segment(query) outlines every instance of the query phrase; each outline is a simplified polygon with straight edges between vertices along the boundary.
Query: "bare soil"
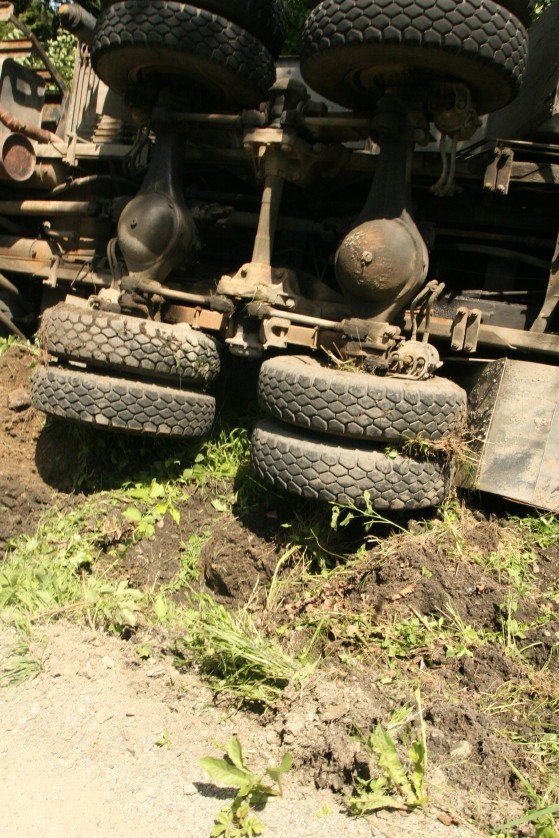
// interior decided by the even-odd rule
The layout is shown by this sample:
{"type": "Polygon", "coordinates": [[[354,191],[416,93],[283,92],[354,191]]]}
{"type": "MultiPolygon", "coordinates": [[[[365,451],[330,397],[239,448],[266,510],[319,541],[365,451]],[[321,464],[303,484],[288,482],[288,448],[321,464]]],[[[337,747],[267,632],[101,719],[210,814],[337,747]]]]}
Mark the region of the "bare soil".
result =
{"type": "MultiPolygon", "coordinates": [[[[508,656],[501,645],[483,645],[471,655],[449,657],[444,647],[421,648],[413,661],[353,658],[353,636],[387,618],[434,618],[452,603],[464,622],[478,630],[501,631],[507,583],[485,573],[470,555],[490,555],[505,536],[507,523],[478,511],[465,535],[470,552],[458,556],[446,541],[411,521],[406,525],[418,534],[381,553],[369,550],[370,560],[320,586],[309,587],[266,611],[264,601],[278,561],[289,546],[294,501],[279,498],[247,513],[215,513],[211,489],[197,489],[181,508],[180,526],[166,517],[153,538],[136,543],[123,557],[117,574],[142,590],[172,579],[178,571],[180,545],[191,533],[210,532],[199,561],[204,585],[232,608],[249,604],[262,631],[272,631],[274,622],[309,627],[285,639],[293,647],[307,639],[321,614],[348,614],[347,631],[325,633],[321,641],[322,673],[308,693],[293,695],[263,715],[243,712],[214,698],[192,671],[178,673],[167,656],[174,638],[157,636],[158,658],[141,663],[134,646],[146,639],[140,634],[127,642],[63,623],[41,629],[48,642],[45,673],[18,688],[2,691],[3,723],[0,735],[0,797],[5,835],[28,834],[34,829],[44,835],[148,835],[209,834],[218,792],[203,779],[198,757],[218,754],[215,745],[237,731],[258,761],[290,751],[296,766],[283,801],[272,803],[263,815],[271,836],[372,835],[478,836],[527,809],[510,764],[525,766],[525,754],[516,741],[534,733],[523,715],[489,713],[482,700],[526,677],[526,659],[508,656]],[[343,796],[356,773],[367,777],[368,759],[355,736],[356,727],[366,732],[410,700],[410,684],[420,685],[427,731],[432,818],[416,813],[382,812],[363,821],[344,816],[343,796]],[[154,744],[165,728],[170,732],[171,748],[154,744]],[[326,803],[331,815],[316,817],[326,803]]],[[[26,402],[27,379],[36,359],[16,346],[0,357],[0,545],[21,531],[31,534],[44,507],[73,503],[80,465],[66,425],[48,424],[26,402]]],[[[534,631],[531,664],[556,668],[556,658],[550,655],[559,623],[534,631]]],[[[557,550],[533,547],[537,558],[534,571],[542,590],[557,578],[557,550]]],[[[527,623],[536,618],[539,604],[534,596],[521,603],[515,617],[527,623]]],[[[339,533],[325,533],[322,546],[335,555],[339,533]]],[[[5,652],[11,638],[4,633],[0,640],[5,652]]],[[[553,718],[538,721],[554,729],[553,718]]],[[[517,834],[533,835],[529,825],[517,834]]],[[[342,537],[352,539],[351,526],[342,537]]]]}

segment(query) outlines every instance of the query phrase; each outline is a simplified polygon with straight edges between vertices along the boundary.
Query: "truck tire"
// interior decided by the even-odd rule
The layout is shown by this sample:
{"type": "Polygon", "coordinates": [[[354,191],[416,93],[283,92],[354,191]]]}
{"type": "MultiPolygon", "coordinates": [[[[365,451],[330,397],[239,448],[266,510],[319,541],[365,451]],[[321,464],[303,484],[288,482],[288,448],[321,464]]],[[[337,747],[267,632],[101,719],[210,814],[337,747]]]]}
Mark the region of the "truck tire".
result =
{"type": "Polygon", "coordinates": [[[173,0],[122,0],[102,12],[96,26],[91,47],[92,64],[98,76],[114,91],[121,94],[153,77],[188,79],[197,95],[196,108],[210,110],[217,104],[238,108],[258,106],[275,80],[275,68],[271,54],[253,35],[228,20],[191,5],[173,0]]]}
{"type": "Polygon", "coordinates": [[[287,32],[288,24],[287,10],[283,0],[196,0],[195,5],[227,19],[241,27],[258,39],[270,52],[274,58],[278,56],[287,32]]]}
{"type": "Polygon", "coordinates": [[[107,429],[156,436],[194,438],[204,436],[211,428],[215,412],[215,401],[213,397],[197,392],[183,391],[173,387],[112,377],[73,369],[52,367],[38,367],[31,378],[31,399],[34,406],[45,413],[81,424],[107,429]]]}
{"type": "Polygon", "coordinates": [[[120,314],[98,311],[65,303],[46,309],[42,319],[40,334],[42,347],[56,357],[85,363],[92,367],[106,368],[152,378],[164,378],[195,385],[208,385],[220,371],[220,355],[218,345],[213,338],[185,324],[173,325],[120,314]]]}
{"type": "Polygon", "coordinates": [[[254,470],[262,481],[299,496],[329,502],[362,506],[366,491],[372,506],[378,510],[416,510],[440,504],[450,492],[452,475],[449,466],[437,461],[421,461],[399,455],[390,458],[381,450],[371,446],[356,448],[353,443],[313,438],[300,431],[296,432],[269,419],[257,422],[252,436],[251,459],[254,470]]]}
{"type": "Polygon", "coordinates": [[[319,93],[341,105],[353,108],[368,108],[384,91],[381,74],[387,64],[411,71],[417,81],[450,76],[469,85],[479,114],[487,113],[502,107],[512,100],[518,91],[527,61],[527,32],[516,17],[490,0],[375,0],[324,0],[307,19],[301,44],[301,69],[304,80],[319,93]]]}
{"type": "Polygon", "coordinates": [[[262,364],[258,386],[259,405],[276,419],[311,431],[369,441],[399,441],[403,438],[421,437],[428,440],[438,440],[454,432],[459,432],[465,422],[467,397],[464,390],[447,379],[437,378],[421,381],[376,376],[363,372],[334,369],[317,359],[303,356],[284,356],[267,360],[262,364]]]}
{"type": "MultiPolygon", "coordinates": [[[[279,54],[288,28],[288,15],[284,0],[196,0],[193,4],[197,7],[221,16],[243,28],[262,42],[275,58],[279,54]]],[[[103,3],[103,8],[113,5],[119,0],[111,0],[103,3]]]]}
{"type": "MultiPolygon", "coordinates": [[[[520,20],[523,25],[527,27],[530,24],[532,15],[536,5],[535,0],[499,0],[498,4],[509,11],[520,20]]],[[[323,0],[307,0],[306,6],[310,9],[315,9],[323,0]]]]}

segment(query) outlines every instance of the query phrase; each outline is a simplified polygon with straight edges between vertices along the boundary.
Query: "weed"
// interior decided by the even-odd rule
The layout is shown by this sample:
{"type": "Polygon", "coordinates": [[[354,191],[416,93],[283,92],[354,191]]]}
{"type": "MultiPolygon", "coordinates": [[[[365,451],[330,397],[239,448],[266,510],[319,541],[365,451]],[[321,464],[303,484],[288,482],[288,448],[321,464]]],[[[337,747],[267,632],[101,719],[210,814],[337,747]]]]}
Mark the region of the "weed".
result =
{"type": "Polygon", "coordinates": [[[31,638],[22,636],[7,652],[5,658],[0,666],[0,686],[16,686],[27,680],[34,678],[44,670],[44,655],[47,641],[32,642],[31,638]]]}
{"type": "Polygon", "coordinates": [[[559,516],[551,514],[544,514],[536,516],[527,516],[523,518],[511,517],[510,521],[518,526],[523,533],[525,533],[529,542],[534,540],[537,545],[542,548],[547,548],[551,546],[559,546],[559,516]]]}
{"type": "Polygon", "coordinates": [[[295,679],[300,679],[304,676],[303,667],[260,633],[247,612],[243,611],[232,614],[206,594],[192,594],[199,608],[185,613],[186,635],[181,646],[200,668],[201,672],[216,690],[230,693],[246,701],[264,705],[274,704],[285,687],[295,679]]]}
{"type": "Polygon", "coordinates": [[[149,484],[137,483],[133,486],[128,488],[120,495],[125,501],[130,499],[140,501],[139,505],[129,506],[123,511],[123,516],[135,525],[137,539],[153,537],[157,523],[168,514],[177,525],[180,521],[180,512],[176,505],[177,501],[186,499],[184,493],[177,484],[170,482],[161,482],[153,477],[149,484]]]}
{"type": "Polygon", "coordinates": [[[403,454],[416,459],[427,460],[436,460],[455,464],[466,474],[474,470],[479,459],[470,448],[473,441],[464,431],[457,431],[438,440],[428,440],[420,435],[412,438],[405,439],[402,443],[401,450],[403,454]]]}
{"type": "Polygon", "coordinates": [[[426,617],[416,614],[416,616],[404,619],[394,619],[392,623],[375,630],[382,635],[381,648],[389,659],[400,658],[408,659],[432,649],[434,640],[443,626],[443,618],[426,617]]]}
{"type": "Polygon", "coordinates": [[[193,464],[182,471],[182,479],[188,482],[192,481],[200,485],[205,485],[210,479],[217,480],[232,479],[236,477],[241,466],[248,461],[250,453],[250,438],[249,429],[242,427],[222,428],[216,435],[200,444],[194,450],[193,464]]]}
{"type": "Polygon", "coordinates": [[[495,832],[502,833],[515,827],[530,823],[535,826],[535,838],[559,838],[559,833],[556,828],[556,820],[554,816],[559,813],[559,804],[547,805],[548,793],[542,798],[536,791],[528,779],[521,773],[519,769],[508,760],[506,760],[510,768],[517,778],[526,795],[536,808],[525,813],[522,817],[498,827],[495,832]]]}
{"type": "Polygon", "coordinates": [[[418,710],[421,721],[421,735],[419,740],[413,742],[408,752],[409,770],[404,766],[397,751],[396,743],[390,733],[379,724],[366,738],[358,731],[361,742],[377,762],[378,775],[370,779],[357,778],[356,794],[348,799],[348,805],[352,814],[362,816],[381,809],[400,809],[407,810],[425,805],[427,798],[425,787],[426,764],[427,758],[425,728],[421,708],[419,692],[415,691],[418,710]]]}
{"type": "Polygon", "coordinates": [[[0,337],[0,356],[8,349],[13,345],[18,344],[25,345],[21,340],[21,339],[14,335],[10,335],[6,337],[0,337]]]}
{"type": "Polygon", "coordinates": [[[207,530],[202,533],[192,533],[188,538],[186,542],[181,542],[179,555],[180,569],[176,575],[165,589],[167,591],[180,591],[199,578],[199,569],[198,564],[203,547],[208,542],[211,537],[211,533],[207,530]]]}
{"type": "Polygon", "coordinates": [[[168,750],[172,748],[169,730],[165,728],[161,736],[155,741],[155,745],[160,748],[165,748],[168,750]]]}
{"type": "Polygon", "coordinates": [[[346,527],[353,519],[358,519],[362,524],[366,533],[370,533],[374,526],[384,526],[397,531],[408,534],[408,530],[402,526],[387,518],[373,508],[371,501],[369,492],[364,492],[362,502],[358,505],[352,503],[342,506],[332,502],[332,512],[330,525],[335,531],[339,527],[346,527]]]}
{"type": "Polygon", "coordinates": [[[43,517],[34,536],[22,535],[13,540],[0,570],[0,621],[25,627],[30,620],[46,619],[70,614],[86,616],[91,625],[102,625],[118,632],[136,625],[136,613],[147,601],[146,596],[130,587],[122,580],[115,582],[92,575],[91,568],[103,537],[106,509],[98,498],[64,513],[54,510],[43,517]]]}
{"type": "Polygon", "coordinates": [[[443,611],[444,625],[447,630],[446,647],[446,657],[452,658],[467,657],[473,657],[472,648],[479,647],[485,645],[493,639],[494,635],[487,631],[482,629],[477,629],[465,622],[450,599],[443,611]]]}
{"type": "Polygon", "coordinates": [[[238,789],[233,801],[219,812],[215,820],[215,825],[210,834],[212,838],[243,838],[261,834],[265,827],[252,811],[252,806],[264,806],[271,796],[282,796],[282,776],[292,769],[292,756],[286,753],[278,766],[269,766],[262,775],[255,773],[246,766],[240,742],[234,735],[228,744],[225,758],[221,759],[207,757],[200,759],[200,765],[215,782],[238,789]],[[268,777],[273,785],[263,781],[268,777]]]}

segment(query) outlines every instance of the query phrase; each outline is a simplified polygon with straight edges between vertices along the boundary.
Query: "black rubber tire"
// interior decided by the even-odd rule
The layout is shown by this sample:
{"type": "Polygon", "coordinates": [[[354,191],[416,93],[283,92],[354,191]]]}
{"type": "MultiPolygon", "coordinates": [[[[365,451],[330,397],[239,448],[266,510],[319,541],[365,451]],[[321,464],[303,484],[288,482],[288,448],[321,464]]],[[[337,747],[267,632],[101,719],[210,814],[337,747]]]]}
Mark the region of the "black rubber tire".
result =
{"type": "MultiPolygon", "coordinates": [[[[288,28],[288,16],[287,9],[283,0],[196,0],[192,5],[221,16],[243,28],[262,42],[275,58],[279,54],[288,28]]],[[[105,8],[119,0],[104,3],[105,8]]]]}
{"type": "Polygon", "coordinates": [[[204,436],[211,428],[215,413],[215,399],[209,395],[151,383],[133,381],[73,369],[52,367],[38,367],[31,378],[31,399],[34,406],[45,413],[78,423],[110,430],[155,436],[194,438],[204,436]]]}
{"type": "Polygon", "coordinates": [[[416,381],[371,375],[364,372],[335,369],[317,359],[304,356],[284,356],[267,360],[261,366],[258,385],[258,398],[261,407],[275,418],[304,429],[327,434],[371,441],[398,441],[404,438],[421,437],[428,440],[438,440],[461,429],[465,423],[467,399],[466,391],[447,379],[435,378],[424,381],[416,381]]]}
{"type": "Polygon", "coordinates": [[[382,449],[367,447],[356,448],[354,444],[314,438],[300,431],[296,432],[269,419],[257,422],[252,436],[251,459],[254,470],[261,480],[284,490],[303,497],[342,504],[353,503],[359,506],[364,504],[364,493],[368,491],[370,503],[376,510],[416,510],[440,504],[451,490],[451,467],[436,461],[420,461],[399,455],[392,457],[387,456],[382,449]]]}
{"type": "Polygon", "coordinates": [[[434,78],[456,78],[470,87],[479,113],[487,113],[502,107],[512,100],[518,91],[527,61],[527,32],[517,18],[491,0],[377,0],[324,0],[307,19],[301,43],[301,72],[306,83],[319,93],[341,105],[353,108],[369,108],[385,90],[379,74],[389,64],[393,73],[396,65],[413,74],[413,80],[419,84],[434,78]]]}
{"type": "Polygon", "coordinates": [[[99,311],[65,303],[46,309],[43,316],[40,333],[41,346],[56,357],[85,363],[94,368],[108,368],[141,376],[177,380],[182,384],[207,385],[214,379],[220,370],[220,353],[216,340],[186,324],[172,324],[156,322],[126,315],[99,311]]]}
{"type": "MultiPolygon", "coordinates": [[[[532,15],[536,5],[536,0],[499,0],[498,4],[509,11],[520,20],[523,25],[526,26],[530,25],[532,15]]],[[[306,4],[309,9],[315,9],[323,0],[307,0],[306,4]]]]}
{"type": "Polygon", "coordinates": [[[193,93],[198,92],[196,107],[209,111],[217,104],[237,108],[257,106],[267,95],[268,90],[275,80],[275,68],[271,54],[252,34],[225,19],[191,5],[173,0],[123,0],[107,8],[98,19],[91,46],[92,64],[98,76],[114,91],[121,94],[153,77],[178,78],[183,89],[185,79],[189,81],[193,93]]]}
{"type": "Polygon", "coordinates": [[[278,56],[284,41],[288,27],[288,18],[287,9],[283,0],[196,0],[195,5],[221,16],[243,28],[261,41],[274,57],[278,56]]]}

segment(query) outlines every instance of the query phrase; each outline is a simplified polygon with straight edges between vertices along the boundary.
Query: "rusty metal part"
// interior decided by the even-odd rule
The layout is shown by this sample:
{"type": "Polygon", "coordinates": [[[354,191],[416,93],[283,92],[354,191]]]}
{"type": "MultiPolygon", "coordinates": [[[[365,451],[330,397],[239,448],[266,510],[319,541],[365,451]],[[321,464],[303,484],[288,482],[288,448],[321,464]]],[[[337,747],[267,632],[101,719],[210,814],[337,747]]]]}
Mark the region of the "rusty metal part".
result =
{"type": "MultiPolygon", "coordinates": [[[[263,158],[264,174],[264,183],[257,229],[251,261],[241,267],[235,276],[223,276],[218,284],[217,293],[245,299],[253,299],[291,309],[296,307],[300,292],[296,275],[293,271],[281,268],[272,269],[272,252],[285,179],[281,171],[281,155],[276,147],[269,148],[263,158]]],[[[239,341],[244,340],[242,329],[239,341]]]]}
{"type": "Polygon", "coordinates": [[[309,185],[318,175],[333,177],[342,169],[350,156],[350,151],[340,144],[327,145],[319,143],[310,143],[300,137],[295,129],[279,127],[248,128],[243,135],[243,148],[250,155],[256,175],[264,176],[273,173],[280,175],[285,181],[295,183],[300,186],[309,185]]]}
{"type": "Polygon", "coordinates": [[[120,216],[118,224],[118,242],[129,271],[139,277],[159,281],[164,280],[173,269],[183,264],[190,256],[197,242],[197,235],[195,223],[185,201],[182,188],[183,152],[184,141],[182,137],[167,130],[160,130],[157,135],[149,168],[139,193],[126,206],[120,216]]]}
{"type": "Polygon", "coordinates": [[[470,309],[460,306],[452,323],[451,336],[451,347],[452,351],[471,353],[476,351],[482,317],[482,313],[479,308],[470,309]]]}
{"type": "Polygon", "coordinates": [[[423,315],[424,321],[422,336],[422,342],[427,343],[429,339],[429,327],[432,309],[433,306],[442,293],[445,287],[445,283],[440,283],[436,280],[430,280],[420,291],[410,303],[409,313],[412,323],[411,341],[415,341],[417,337],[418,317],[423,315]]]}
{"type": "Polygon", "coordinates": [[[431,92],[428,101],[428,109],[438,130],[443,134],[463,141],[471,138],[481,123],[478,117],[474,106],[469,88],[463,84],[455,82],[440,82],[431,92]]]}
{"type": "Polygon", "coordinates": [[[51,190],[66,180],[68,176],[68,170],[66,165],[60,160],[54,160],[46,161],[44,158],[36,162],[35,170],[30,179],[25,183],[26,187],[39,190],[51,190]]]}
{"type": "MultiPolygon", "coordinates": [[[[478,336],[478,348],[482,346],[505,355],[526,353],[528,352],[537,356],[559,359],[559,335],[543,333],[534,333],[511,328],[496,326],[482,323],[479,327],[478,336]]],[[[431,317],[430,326],[430,337],[450,342],[453,329],[453,320],[439,317],[431,317]]],[[[411,319],[408,312],[405,316],[405,331],[411,331],[411,319]]],[[[419,323],[419,333],[423,325],[419,323]]]]}
{"type": "Polygon", "coordinates": [[[544,301],[536,319],[534,321],[530,328],[531,332],[541,333],[545,332],[556,311],[559,304],[559,236],[558,234],[550,268],[549,278],[544,301]]]}
{"type": "Polygon", "coordinates": [[[0,120],[11,132],[18,133],[42,143],[62,142],[62,138],[51,132],[23,120],[12,115],[4,108],[0,106],[0,120]]]}
{"type": "Polygon", "coordinates": [[[387,93],[381,100],[373,119],[375,135],[380,147],[378,166],[368,197],[352,229],[340,244],[335,259],[336,275],[346,294],[353,309],[362,316],[383,321],[393,318],[415,294],[427,275],[428,263],[427,247],[411,216],[411,196],[409,176],[413,143],[408,140],[408,122],[406,105],[398,97],[387,93]]]}
{"type": "Polygon", "coordinates": [[[367,221],[350,231],[339,246],[335,258],[336,275],[342,287],[356,298],[376,303],[381,311],[393,305],[401,295],[406,295],[409,287],[415,288],[425,279],[427,264],[426,246],[405,209],[400,218],[379,218],[367,221]]]}
{"type": "Polygon", "coordinates": [[[414,340],[410,340],[401,342],[388,356],[388,376],[419,380],[424,380],[433,376],[438,368],[442,366],[439,354],[435,347],[428,343],[414,340]]]}
{"type": "Polygon", "coordinates": [[[205,306],[213,308],[221,302],[227,304],[220,306],[227,311],[232,311],[234,307],[232,303],[226,299],[211,295],[198,294],[182,291],[168,287],[156,281],[132,276],[123,277],[120,283],[123,289],[144,294],[158,295],[167,300],[189,303],[199,306],[205,306]]]}
{"type": "Polygon", "coordinates": [[[559,509],[559,483],[557,479],[557,469],[559,458],[559,369],[553,365],[506,359],[502,359],[481,364],[471,365],[459,383],[469,391],[468,423],[472,449],[478,460],[460,473],[460,485],[496,494],[557,513],[559,509]]]}
{"type": "Polygon", "coordinates": [[[241,317],[230,322],[231,327],[229,335],[225,338],[225,343],[233,356],[256,360],[261,358],[263,353],[263,346],[260,338],[258,322],[245,317],[241,317]]]}
{"type": "Polygon", "coordinates": [[[275,269],[270,266],[251,262],[243,265],[234,277],[224,276],[220,279],[217,288],[218,294],[225,295],[241,299],[255,300],[261,303],[280,306],[290,311],[294,310],[301,296],[295,272],[291,270],[281,268],[275,269]]]}
{"type": "Polygon", "coordinates": [[[96,17],[76,2],[71,4],[62,4],[58,9],[58,15],[63,28],[77,37],[80,42],[89,46],[91,44],[96,23],[96,17]]]}
{"type": "Polygon", "coordinates": [[[216,332],[222,332],[226,329],[230,317],[229,313],[205,309],[201,306],[182,306],[171,304],[166,308],[164,320],[170,323],[187,323],[193,327],[216,332]]]}
{"type": "Polygon", "coordinates": [[[29,139],[21,133],[11,133],[0,134],[0,179],[20,183],[28,181],[34,173],[36,162],[35,150],[29,139]]]}

